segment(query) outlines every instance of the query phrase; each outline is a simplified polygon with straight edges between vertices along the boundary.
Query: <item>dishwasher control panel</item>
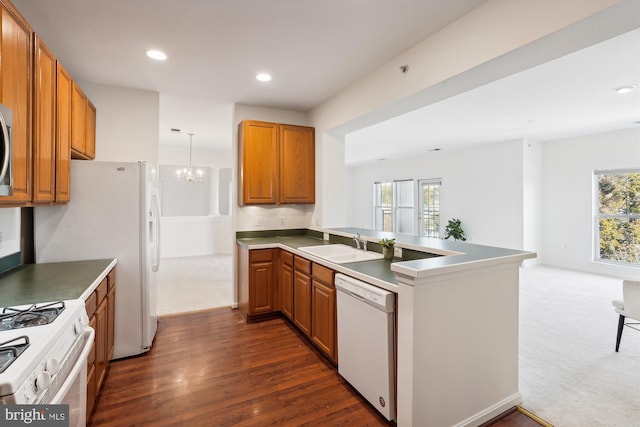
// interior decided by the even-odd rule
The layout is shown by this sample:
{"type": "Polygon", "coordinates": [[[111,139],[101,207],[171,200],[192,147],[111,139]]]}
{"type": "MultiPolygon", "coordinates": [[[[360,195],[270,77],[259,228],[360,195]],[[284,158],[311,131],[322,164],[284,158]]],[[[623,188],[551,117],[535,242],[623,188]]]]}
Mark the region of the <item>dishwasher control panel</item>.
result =
{"type": "Polygon", "coordinates": [[[394,293],[380,288],[342,274],[336,274],[335,279],[336,288],[350,294],[355,297],[386,312],[390,312],[394,311],[394,293]]]}

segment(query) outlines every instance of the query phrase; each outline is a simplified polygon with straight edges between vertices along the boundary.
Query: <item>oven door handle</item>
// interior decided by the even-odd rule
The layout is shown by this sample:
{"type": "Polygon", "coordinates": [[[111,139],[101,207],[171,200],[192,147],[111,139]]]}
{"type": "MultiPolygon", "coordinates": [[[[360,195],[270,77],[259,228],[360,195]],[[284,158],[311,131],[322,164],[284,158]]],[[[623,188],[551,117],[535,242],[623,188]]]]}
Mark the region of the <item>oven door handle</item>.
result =
{"type": "Polygon", "coordinates": [[[87,357],[94,342],[95,333],[92,327],[87,327],[83,332],[85,343],[73,367],[68,374],[58,392],[50,403],[53,404],[61,404],[63,399],[70,390],[74,383],[76,378],[82,369],[86,369],[87,363],[87,357]]]}

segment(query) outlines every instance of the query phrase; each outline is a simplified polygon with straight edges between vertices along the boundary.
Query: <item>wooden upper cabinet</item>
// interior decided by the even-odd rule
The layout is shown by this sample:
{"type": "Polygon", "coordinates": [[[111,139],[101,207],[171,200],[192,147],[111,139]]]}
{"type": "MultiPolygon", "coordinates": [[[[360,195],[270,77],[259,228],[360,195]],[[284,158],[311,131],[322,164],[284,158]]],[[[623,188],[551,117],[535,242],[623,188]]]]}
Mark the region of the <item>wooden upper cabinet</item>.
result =
{"type": "Polygon", "coordinates": [[[5,6],[0,2],[0,59],[0,102],[12,109],[13,118],[12,137],[12,157],[13,195],[0,198],[0,203],[7,204],[25,204],[31,202],[32,152],[32,112],[31,108],[32,100],[32,30],[26,21],[11,5],[5,6]]]}
{"type": "Polygon", "coordinates": [[[56,189],[56,123],[55,119],[56,111],[56,59],[47,48],[40,38],[36,36],[34,56],[35,60],[34,85],[34,103],[33,140],[34,147],[33,156],[33,201],[37,203],[54,201],[56,189]]]}
{"type": "Polygon", "coordinates": [[[315,203],[315,161],[314,128],[265,122],[246,120],[239,124],[239,205],[258,204],[315,203]]]}
{"type": "Polygon", "coordinates": [[[274,123],[251,121],[243,121],[239,127],[239,156],[240,188],[239,201],[244,204],[276,204],[278,199],[278,187],[277,183],[278,175],[278,125],[274,123]]]}
{"type": "Polygon", "coordinates": [[[92,102],[87,98],[85,114],[86,123],[85,134],[85,153],[88,158],[93,159],[95,158],[95,152],[96,116],[96,109],[92,102]]]}
{"type": "Polygon", "coordinates": [[[72,105],[71,116],[71,142],[72,156],[84,153],[85,151],[86,129],[86,106],[87,100],[86,96],[79,86],[73,81],[72,86],[71,107],[72,105]]]}
{"type": "Polygon", "coordinates": [[[57,87],[56,130],[56,196],[55,198],[57,202],[66,202],[70,200],[70,175],[71,143],[71,117],[72,79],[59,62],[57,64],[57,87]]]}
{"type": "Polygon", "coordinates": [[[285,125],[280,125],[279,135],[280,139],[280,156],[279,203],[315,203],[315,128],[308,127],[285,125]]]}

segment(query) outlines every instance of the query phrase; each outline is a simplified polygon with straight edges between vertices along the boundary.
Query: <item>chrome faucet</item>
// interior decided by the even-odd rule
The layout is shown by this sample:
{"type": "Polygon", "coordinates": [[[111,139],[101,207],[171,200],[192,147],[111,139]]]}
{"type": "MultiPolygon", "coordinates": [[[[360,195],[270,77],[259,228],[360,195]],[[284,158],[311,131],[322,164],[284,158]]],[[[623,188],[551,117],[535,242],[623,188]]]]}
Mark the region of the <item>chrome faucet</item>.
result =
{"type": "Polygon", "coordinates": [[[356,236],[353,236],[353,239],[356,245],[356,248],[359,249],[360,249],[360,244],[362,241],[361,237],[359,233],[356,233],[356,236]]]}
{"type": "Polygon", "coordinates": [[[356,249],[360,249],[362,244],[362,248],[366,253],[367,251],[367,243],[366,239],[362,239],[360,234],[358,233],[355,234],[357,235],[353,237],[353,239],[356,245],[356,249]]]}

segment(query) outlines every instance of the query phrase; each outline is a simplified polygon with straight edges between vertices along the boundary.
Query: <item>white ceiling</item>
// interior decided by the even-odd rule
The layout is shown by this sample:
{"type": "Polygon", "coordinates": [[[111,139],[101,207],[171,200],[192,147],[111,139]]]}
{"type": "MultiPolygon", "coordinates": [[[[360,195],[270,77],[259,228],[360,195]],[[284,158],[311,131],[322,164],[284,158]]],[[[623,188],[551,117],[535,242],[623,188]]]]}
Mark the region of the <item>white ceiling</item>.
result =
{"type": "Polygon", "coordinates": [[[193,141],[214,140],[207,123],[190,123],[194,104],[202,107],[203,101],[186,102],[191,98],[199,98],[213,104],[211,108],[238,103],[302,111],[307,111],[483,2],[478,0],[231,0],[11,0],[76,80],[158,91],[161,95],[161,109],[168,108],[179,114],[161,113],[161,143],[171,126],[198,134],[193,141]],[[168,60],[162,63],[154,62],[144,55],[150,47],[167,52],[168,60]],[[273,81],[268,84],[257,82],[254,75],[264,71],[273,74],[273,81]],[[162,95],[174,96],[172,105],[163,102],[162,95]],[[178,123],[164,120],[172,116],[178,123]]]}
{"type": "Polygon", "coordinates": [[[549,140],[640,126],[640,33],[639,29],[472,90],[350,134],[346,138],[346,163],[351,164],[416,155],[435,149],[452,150],[479,144],[519,139],[526,139],[534,141],[549,140]],[[614,89],[629,84],[635,85],[637,89],[625,94],[617,94],[614,89]]]}
{"type": "MultiPolygon", "coordinates": [[[[186,132],[195,132],[194,145],[229,147],[232,103],[238,103],[302,111],[309,110],[483,2],[477,0],[63,0],[11,0],[76,80],[156,91],[160,93],[160,144],[187,143],[186,132]],[[164,49],[170,58],[162,63],[151,61],[143,53],[150,48],[164,49]],[[254,77],[260,71],[269,71],[275,79],[269,84],[258,83],[254,77]],[[183,134],[170,135],[170,127],[182,128],[183,134]]],[[[640,83],[640,35],[637,31],[607,42],[352,134],[347,136],[347,162],[354,163],[391,157],[432,148],[452,149],[470,144],[520,138],[549,139],[584,132],[629,126],[640,118],[640,89],[624,96],[613,94],[612,89],[623,84],[640,83]]]]}

